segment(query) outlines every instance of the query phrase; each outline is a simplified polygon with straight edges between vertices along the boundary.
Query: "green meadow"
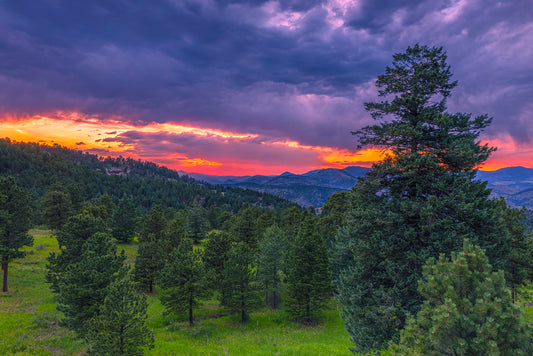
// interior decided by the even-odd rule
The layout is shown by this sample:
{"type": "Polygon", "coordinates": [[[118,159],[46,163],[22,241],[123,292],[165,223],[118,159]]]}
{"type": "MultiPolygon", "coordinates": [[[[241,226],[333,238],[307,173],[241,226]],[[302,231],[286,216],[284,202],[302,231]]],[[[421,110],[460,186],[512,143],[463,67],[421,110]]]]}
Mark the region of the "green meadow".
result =
{"type": "MultiPolygon", "coordinates": [[[[146,353],[150,355],[354,355],[348,350],[352,343],[339,316],[338,306],[332,300],[330,309],[323,313],[322,318],[312,325],[303,325],[292,321],[285,312],[264,309],[250,314],[251,320],[245,324],[240,323],[237,316],[229,314],[219,307],[215,300],[207,301],[198,312],[195,326],[189,327],[185,316],[165,315],[164,309],[156,296],[149,296],[148,325],[154,331],[155,341],[155,348],[146,353]]],[[[34,246],[26,249],[28,253],[26,257],[9,263],[9,293],[0,295],[0,355],[85,355],[86,346],[82,341],[75,339],[71,332],[57,325],[62,313],[56,311],[55,299],[45,281],[45,260],[49,253],[58,250],[57,240],[45,231],[33,230],[34,246]]],[[[136,245],[119,245],[119,250],[124,249],[128,258],[128,262],[132,264],[136,251],[136,245]]]]}
{"type": "MultiPolygon", "coordinates": [[[[323,313],[322,318],[312,325],[305,325],[293,322],[285,312],[265,309],[251,313],[251,320],[245,324],[240,323],[237,315],[231,315],[219,307],[216,300],[207,301],[196,313],[196,325],[190,328],[186,316],[166,315],[157,296],[149,295],[148,325],[154,331],[155,341],[155,348],[148,351],[146,355],[350,355],[354,355],[348,350],[352,343],[339,316],[339,307],[332,299],[330,309],[323,313]]],[[[83,341],[77,340],[71,332],[59,326],[58,322],[62,315],[56,309],[55,298],[45,281],[45,260],[49,253],[58,250],[57,240],[46,231],[33,230],[34,246],[26,249],[28,253],[26,257],[10,263],[9,278],[9,293],[0,293],[0,355],[84,355],[87,346],[83,341]]],[[[128,263],[133,263],[136,252],[136,245],[119,245],[119,250],[125,249],[128,263]]],[[[533,306],[526,306],[525,310],[529,319],[533,321],[533,306]]]]}

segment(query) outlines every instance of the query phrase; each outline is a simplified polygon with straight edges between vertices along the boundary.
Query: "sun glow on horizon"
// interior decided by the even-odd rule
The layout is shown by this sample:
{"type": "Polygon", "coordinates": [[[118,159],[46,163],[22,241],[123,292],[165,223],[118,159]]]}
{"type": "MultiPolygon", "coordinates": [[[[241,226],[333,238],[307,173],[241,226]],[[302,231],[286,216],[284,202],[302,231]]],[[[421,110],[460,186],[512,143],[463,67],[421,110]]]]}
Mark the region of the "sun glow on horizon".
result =
{"type": "MultiPolygon", "coordinates": [[[[219,175],[250,175],[261,174],[265,175],[278,174],[287,171],[299,174],[312,170],[324,168],[344,168],[348,166],[358,166],[371,167],[372,164],[385,158],[388,152],[378,148],[368,148],[360,150],[339,149],[332,147],[303,144],[295,140],[264,137],[257,134],[228,131],[169,123],[158,123],[154,122],[143,125],[133,124],[119,118],[104,119],[87,117],[77,113],[67,113],[61,112],[51,115],[37,115],[29,117],[8,117],[0,118],[0,137],[7,137],[18,142],[35,142],[51,145],[56,144],[88,152],[102,156],[122,156],[154,162],[173,169],[196,173],[219,175]],[[194,145],[195,141],[188,142],[185,137],[202,138],[203,150],[180,151],[185,145],[194,145]],[[136,136],[152,138],[152,146],[158,150],[143,150],[136,136]],[[233,144],[241,145],[239,149],[229,149],[226,154],[225,147],[232,147],[233,144]],[[281,161],[277,160],[282,157],[288,157],[281,161]]],[[[511,166],[532,166],[533,148],[518,144],[509,136],[486,140],[482,142],[499,148],[479,169],[488,171],[511,166]]]]}

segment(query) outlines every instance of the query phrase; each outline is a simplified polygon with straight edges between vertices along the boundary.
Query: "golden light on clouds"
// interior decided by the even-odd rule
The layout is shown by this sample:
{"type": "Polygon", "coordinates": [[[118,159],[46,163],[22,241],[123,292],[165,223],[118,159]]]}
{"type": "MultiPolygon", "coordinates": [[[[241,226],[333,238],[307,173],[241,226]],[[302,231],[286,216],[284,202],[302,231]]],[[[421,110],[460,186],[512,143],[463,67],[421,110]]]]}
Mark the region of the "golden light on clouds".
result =
{"type": "MultiPolygon", "coordinates": [[[[349,166],[360,166],[371,167],[373,163],[384,159],[388,152],[381,149],[371,148],[360,150],[339,149],[332,147],[306,145],[294,140],[265,137],[250,133],[235,132],[167,123],[151,123],[144,125],[134,125],[116,118],[105,119],[88,117],[77,113],[58,112],[52,115],[40,115],[22,118],[6,117],[0,119],[0,137],[8,137],[13,140],[23,142],[38,142],[49,145],[56,144],[85,151],[96,153],[102,156],[122,156],[151,161],[174,169],[207,174],[241,175],[250,174],[278,174],[284,171],[300,173],[322,168],[343,168],[349,166]]],[[[509,166],[530,164],[533,153],[532,149],[516,143],[509,135],[489,142],[492,147],[497,145],[498,149],[480,169],[493,170],[509,166]]]]}

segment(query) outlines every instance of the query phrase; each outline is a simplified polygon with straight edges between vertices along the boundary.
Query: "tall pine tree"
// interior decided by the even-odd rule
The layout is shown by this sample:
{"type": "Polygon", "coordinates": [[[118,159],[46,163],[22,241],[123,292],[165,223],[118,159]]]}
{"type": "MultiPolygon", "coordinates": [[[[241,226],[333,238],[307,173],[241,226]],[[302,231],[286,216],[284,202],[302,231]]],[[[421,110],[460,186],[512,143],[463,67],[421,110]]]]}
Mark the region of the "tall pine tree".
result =
{"type": "Polygon", "coordinates": [[[317,219],[313,212],[309,209],[304,215],[298,234],[293,242],[288,258],[287,279],[287,295],[285,303],[288,312],[294,317],[300,319],[310,319],[324,308],[328,301],[331,290],[331,277],[328,262],[326,245],[324,239],[318,234],[317,227],[317,219]]]}
{"type": "Polygon", "coordinates": [[[199,299],[209,296],[208,280],[204,266],[198,254],[193,249],[193,243],[191,239],[183,239],[178,247],[174,248],[159,276],[159,284],[162,289],[159,298],[167,311],[175,313],[188,312],[189,324],[192,326],[194,322],[193,313],[193,309],[199,306],[199,299]]]}
{"type": "Polygon", "coordinates": [[[231,310],[240,314],[242,324],[248,320],[248,312],[260,304],[260,287],[256,277],[256,271],[252,268],[253,254],[250,247],[244,242],[237,242],[228,253],[228,258],[225,262],[221,292],[221,304],[227,307],[231,310]]]}
{"type": "Polygon", "coordinates": [[[152,293],[154,285],[165,262],[167,253],[164,249],[164,240],[167,223],[163,215],[163,209],[158,206],[153,207],[144,219],[141,234],[139,241],[138,249],[133,273],[134,279],[142,290],[152,293]]]}
{"type": "Polygon", "coordinates": [[[10,177],[0,177],[0,248],[1,268],[3,271],[3,283],[2,292],[8,292],[8,271],[9,263],[12,259],[24,257],[25,253],[19,249],[24,246],[31,246],[33,243],[33,238],[28,232],[30,225],[31,213],[30,196],[29,192],[15,184],[14,178],[10,177]]]}
{"type": "Polygon", "coordinates": [[[282,284],[286,270],[286,259],[288,248],[287,240],[282,230],[276,225],[267,228],[259,242],[258,251],[258,264],[257,269],[258,273],[258,277],[263,283],[265,290],[265,303],[270,307],[275,309],[280,306],[281,298],[281,290],[282,284]]]}
{"type": "MultiPolygon", "coordinates": [[[[503,268],[512,249],[511,244],[513,231],[506,224],[500,224],[501,210],[498,202],[490,199],[485,182],[475,180],[475,168],[487,159],[494,148],[479,144],[478,135],[492,120],[485,115],[474,117],[463,113],[450,114],[446,112],[446,100],[457,83],[452,80],[446,54],[442,49],[417,45],[393,56],[393,65],[386,68],[386,73],[379,76],[376,84],[380,96],[387,100],[364,105],[375,120],[389,119],[378,124],[366,127],[356,132],[361,146],[379,147],[388,150],[389,154],[385,160],[374,165],[373,170],[360,179],[352,191],[352,208],[345,217],[345,226],[336,236],[339,275],[336,279],[339,300],[343,306],[342,314],[357,351],[364,352],[380,348],[391,340],[397,340],[407,315],[416,313],[419,309],[422,299],[416,287],[426,260],[458,249],[465,237],[486,250],[489,259],[495,268],[503,268]]],[[[515,239],[525,238],[519,232],[515,239]]]]}
{"type": "Polygon", "coordinates": [[[75,331],[78,337],[85,337],[89,326],[88,322],[94,317],[98,315],[99,309],[107,294],[107,288],[116,278],[117,274],[122,267],[125,259],[124,251],[121,255],[116,255],[116,247],[107,233],[96,233],[83,244],[79,259],[75,262],[71,263],[63,273],[59,282],[59,292],[57,296],[57,309],[63,312],[64,316],[60,323],[70,329],[75,331]]]}
{"type": "Polygon", "coordinates": [[[129,242],[133,240],[134,234],[136,230],[137,222],[137,214],[135,206],[131,198],[125,196],[119,200],[118,204],[113,211],[111,221],[111,228],[113,237],[120,241],[125,242],[129,242]]]}

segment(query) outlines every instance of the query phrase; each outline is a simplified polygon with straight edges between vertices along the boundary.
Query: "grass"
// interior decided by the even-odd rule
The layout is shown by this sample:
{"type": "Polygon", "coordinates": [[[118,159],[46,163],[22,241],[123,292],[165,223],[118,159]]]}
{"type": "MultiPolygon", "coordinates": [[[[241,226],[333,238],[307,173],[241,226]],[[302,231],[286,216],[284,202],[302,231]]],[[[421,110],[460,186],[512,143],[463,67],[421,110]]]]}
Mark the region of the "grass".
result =
{"type": "MultiPolygon", "coordinates": [[[[294,323],[284,312],[265,309],[251,314],[251,320],[245,324],[240,323],[237,315],[229,315],[222,309],[218,307],[216,300],[207,301],[196,313],[196,325],[189,328],[186,316],[165,315],[163,307],[156,296],[149,296],[148,325],[155,333],[155,348],[146,355],[326,355],[354,355],[348,350],[352,345],[338,312],[338,307],[332,300],[330,309],[324,312],[321,320],[315,325],[305,325],[294,323]]],[[[58,326],[58,322],[62,315],[56,309],[55,298],[45,281],[45,260],[49,253],[58,251],[57,240],[46,231],[36,230],[31,232],[34,237],[34,246],[26,249],[28,253],[26,257],[10,263],[9,276],[9,293],[0,293],[0,355],[85,355],[86,346],[83,341],[77,340],[71,332],[58,326]]],[[[137,244],[118,244],[118,251],[124,249],[128,264],[133,264],[137,248],[137,244]]],[[[524,306],[528,319],[533,321],[533,306],[524,306]]],[[[526,301],[522,299],[520,305],[525,305],[526,301]]]]}
{"type": "MultiPolygon", "coordinates": [[[[147,355],[339,355],[353,355],[349,350],[351,341],[338,314],[337,305],[332,301],[332,307],[324,313],[321,320],[315,325],[306,326],[292,322],[285,312],[265,309],[251,314],[251,320],[243,326],[236,315],[229,315],[218,307],[218,303],[214,300],[207,301],[197,313],[196,326],[189,327],[185,316],[165,315],[164,309],[156,296],[149,296],[148,325],[155,333],[155,348],[149,351],[147,355]]],[[[48,253],[58,251],[57,240],[46,231],[33,230],[34,246],[26,249],[28,253],[25,258],[12,261],[9,266],[9,293],[0,293],[0,355],[85,355],[86,345],[82,341],[75,339],[71,332],[58,326],[58,322],[62,316],[56,309],[55,298],[45,281],[45,264],[48,253]]],[[[118,250],[125,250],[128,264],[133,264],[136,253],[136,244],[119,244],[118,250]]]]}

